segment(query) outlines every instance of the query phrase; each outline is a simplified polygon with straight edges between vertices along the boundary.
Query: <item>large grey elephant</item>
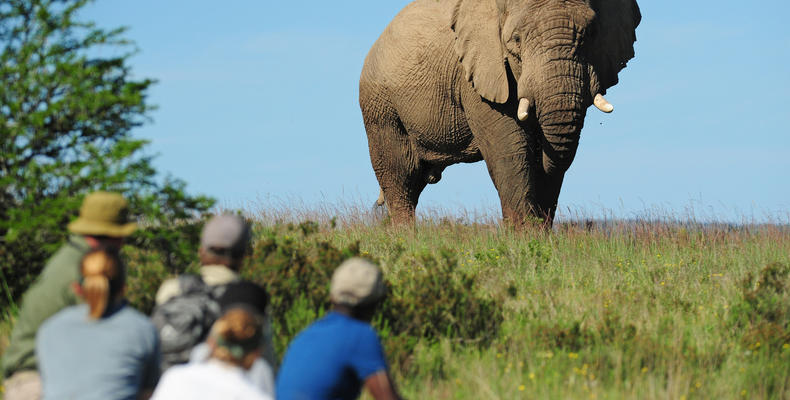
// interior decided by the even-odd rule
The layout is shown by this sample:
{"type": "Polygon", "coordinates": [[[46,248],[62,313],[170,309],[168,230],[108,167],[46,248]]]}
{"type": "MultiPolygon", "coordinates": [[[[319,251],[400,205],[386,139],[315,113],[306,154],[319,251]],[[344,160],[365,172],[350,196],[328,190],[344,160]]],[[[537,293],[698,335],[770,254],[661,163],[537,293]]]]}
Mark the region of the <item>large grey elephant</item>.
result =
{"type": "Polygon", "coordinates": [[[604,113],[614,109],[603,96],[608,88],[618,83],[618,73],[634,55],[635,30],[642,17],[635,0],[417,0],[405,7],[394,19],[372,47],[365,61],[360,80],[360,103],[368,138],[371,161],[385,201],[394,223],[413,221],[419,196],[426,184],[438,182],[444,168],[453,164],[484,160],[499,195],[504,219],[518,225],[536,218],[551,224],[565,173],[574,159],[587,110],[593,104],[604,113]]]}

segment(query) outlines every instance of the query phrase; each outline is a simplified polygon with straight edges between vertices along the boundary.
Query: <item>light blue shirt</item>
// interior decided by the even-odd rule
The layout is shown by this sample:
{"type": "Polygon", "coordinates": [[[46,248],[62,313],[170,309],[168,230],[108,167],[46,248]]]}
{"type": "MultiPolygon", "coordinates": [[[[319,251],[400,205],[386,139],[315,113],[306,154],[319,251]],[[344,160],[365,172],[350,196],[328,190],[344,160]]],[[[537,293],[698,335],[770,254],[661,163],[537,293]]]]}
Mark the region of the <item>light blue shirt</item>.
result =
{"type": "Polygon", "coordinates": [[[89,320],[87,304],[67,307],[49,319],[39,329],[36,340],[36,353],[43,386],[43,399],[119,400],[136,399],[140,389],[153,389],[159,379],[160,351],[156,329],[147,317],[130,307],[123,305],[99,320],[89,320]]]}

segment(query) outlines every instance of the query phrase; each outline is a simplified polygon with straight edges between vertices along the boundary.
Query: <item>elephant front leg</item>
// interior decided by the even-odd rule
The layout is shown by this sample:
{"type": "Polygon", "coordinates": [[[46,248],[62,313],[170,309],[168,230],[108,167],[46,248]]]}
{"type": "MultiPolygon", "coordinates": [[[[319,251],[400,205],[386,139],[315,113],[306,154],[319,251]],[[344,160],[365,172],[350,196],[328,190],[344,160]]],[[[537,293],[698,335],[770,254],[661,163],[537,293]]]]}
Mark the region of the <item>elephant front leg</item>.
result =
{"type": "Polygon", "coordinates": [[[483,158],[486,163],[489,174],[498,192],[501,204],[503,220],[507,223],[520,227],[532,222],[542,222],[538,192],[538,166],[534,163],[536,145],[516,122],[508,118],[502,118],[494,122],[483,123],[469,122],[478,141],[483,158]]]}
{"type": "Polygon", "coordinates": [[[558,200],[565,173],[563,172],[556,172],[552,174],[546,174],[545,172],[541,171],[539,180],[541,189],[539,199],[538,197],[539,209],[539,213],[549,226],[552,225],[557,210],[558,200]]]}
{"type": "Polygon", "coordinates": [[[470,86],[461,94],[467,121],[478,145],[500,199],[503,219],[507,223],[520,227],[533,222],[542,222],[543,215],[540,214],[538,175],[540,166],[536,163],[541,149],[536,137],[527,133],[525,126],[515,118],[516,104],[495,104],[484,101],[470,86]]]}
{"type": "Polygon", "coordinates": [[[502,148],[495,143],[490,143],[480,147],[490,175],[499,195],[502,211],[503,221],[519,228],[532,223],[542,223],[539,200],[535,166],[531,161],[532,147],[525,143],[515,143],[509,142],[507,146],[513,146],[507,149],[502,148]]]}
{"type": "Polygon", "coordinates": [[[543,151],[538,153],[537,165],[540,165],[538,176],[539,188],[539,212],[545,219],[549,226],[553,223],[558,205],[558,200],[565,174],[576,153],[576,145],[563,157],[558,156],[545,141],[542,145],[543,151]]]}

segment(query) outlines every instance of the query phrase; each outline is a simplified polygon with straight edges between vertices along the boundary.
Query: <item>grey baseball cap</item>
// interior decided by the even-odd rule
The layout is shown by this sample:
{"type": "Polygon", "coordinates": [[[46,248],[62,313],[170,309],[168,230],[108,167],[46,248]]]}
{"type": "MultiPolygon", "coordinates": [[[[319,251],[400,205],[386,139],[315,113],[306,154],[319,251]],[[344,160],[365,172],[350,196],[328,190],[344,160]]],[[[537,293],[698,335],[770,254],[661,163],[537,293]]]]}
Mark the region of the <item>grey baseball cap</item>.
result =
{"type": "Polygon", "coordinates": [[[229,214],[224,214],[212,217],[203,228],[201,238],[201,247],[221,255],[228,255],[236,257],[243,255],[249,245],[251,237],[250,226],[241,216],[229,214]]]}
{"type": "Polygon", "coordinates": [[[343,262],[335,271],[331,280],[330,295],[332,301],[336,303],[351,306],[363,305],[372,303],[382,298],[385,293],[382,271],[374,264],[362,258],[352,258],[343,262]]]}

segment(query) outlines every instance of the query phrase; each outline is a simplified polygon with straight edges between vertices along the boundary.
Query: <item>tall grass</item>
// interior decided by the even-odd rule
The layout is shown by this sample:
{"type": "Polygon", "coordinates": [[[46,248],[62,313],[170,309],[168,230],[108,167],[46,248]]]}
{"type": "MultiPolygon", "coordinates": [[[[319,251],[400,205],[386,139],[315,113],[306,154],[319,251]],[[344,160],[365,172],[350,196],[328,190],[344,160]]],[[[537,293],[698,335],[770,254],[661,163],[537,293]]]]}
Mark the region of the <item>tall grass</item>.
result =
{"type": "MultiPolygon", "coordinates": [[[[246,213],[258,223],[260,237],[291,235],[290,241],[307,249],[321,242],[339,249],[350,249],[379,261],[393,288],[411,288],[414,279],[424,279],[435,268],[441,279],[458,280],[465,276],[475,277],[470,292],[501,305],[502,321],[492,325],[493,338],[482,343],[447,335],[419,338],[408,346],[388,347],[399,386],[409,399],[511,399],[518,398],[577,399],[790,398],[790,228],[785,222],[768,224],[746,223],[734,224],[686,215],[680,218],[654,211],[625,220],[598,214],[593,217],[565,213],[553,230],[513,231],[498,224],[495,211],[458,213],[423,212],[416,227],[394,227],[367,206],[326,204],[316,208],[283,203],[255,205],[246,213]],[[305,220],[318,222],[309,237],[290,234],[282,227],[305,220]],[[435,260],[449,260],[453,267],[433,267],[435,260]]],[[[168,271],[154,260],[137,256],[137,272],[130,279],[130,294],[137,305],[150,306],[152,292],[168,271]]],[[[246,273],[253,275],[268,267],[262,257],[254,258],[246,273]]],[[[435,309],[430,300],[416,301],[414,308],[435,309]]],[[[310,322],[300,315],[289,315],[287,321],[310,322]]],[[[317,316],[316,310],[305,310],[302,301],[299,313],[317,316]]],[[[447,315],[430,318],[458,318],[447,315]]]]}
{"type": "MultiPolygon", "coordinates": [[[[627,220],[567,218],[550,232],[538,230],[515,232],[491,223],[475,223],[476,218],[425,214],[415,228],[391,227],[374,221],[339,220],[333,229],[327,221],[319,233],[322,239],[341,247],[358,241],[362,252],[376,256],[395,286],[407,284],[408,271],[420,267],[419,254],[451,251],[457,256],[461,271],[473,271],[478,278],[476,290],[485,295],[504,298],[504,320],[495,340],[486,348],[457,344],[449,339],[416,347],[411,355],[411,371],[397,378],[409,398],[494,399],[531,398],[781,398],[790,398],[790,316],[785,314],[771,325],[773,331],[762,332],[760,317],[754,320],[755,308],[745,306],[749,291],[756,288],[745,283],[750,274],[758,281],[770,263],[790,264],[790,226],[777,224],[733,224],[707,219],[683,219],[654,212],[627,220]]],[[[775,289],[776,298],[765,307],[790,311],[788,275],[778,278],[786,284],[775,289]]]]}

